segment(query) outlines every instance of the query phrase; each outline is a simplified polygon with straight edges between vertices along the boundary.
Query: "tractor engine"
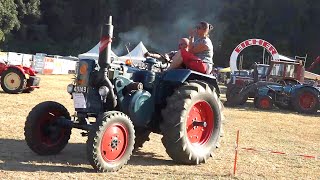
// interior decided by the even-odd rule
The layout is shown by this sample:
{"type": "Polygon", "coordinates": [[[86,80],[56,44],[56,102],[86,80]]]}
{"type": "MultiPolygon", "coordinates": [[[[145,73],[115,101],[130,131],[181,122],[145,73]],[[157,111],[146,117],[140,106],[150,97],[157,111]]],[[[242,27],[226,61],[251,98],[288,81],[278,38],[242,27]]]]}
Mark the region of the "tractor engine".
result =
{"type": "Polygon", "coordinates": [[[103,79],[100,71],[95,61],[90,59],[84,59],[79,61],[79,65],[77,71],[78,73],[74,84],[68,85],[67,89],[68,93],[72,94],[72,98],[74,99],[74,105],[78,115],[82,114],[86,117],[87,115],[96,117],[102,112],[109,110],[114,110],[119,109],[130,117],[136,127],[144,127],[151,121],[151,117],[154,110],[154,102],[152,98],[152,93],[156,77],[156,73],[148,70],[140,70],[123,65],[109,68],[105,75],[112,83],[114,88],[110,89],[107,84],[103,79]],[[117,102],[117,106],[113,107],[112,99],[116,97],[117,102]],[[115,93],[115,97],[112,97],[111,91],[115,93]]]}
{"type": "Polygon", "coordinates": [[[72,84],[68,85],[67,89],[68,93],[72,94],[72,98],[74,99],[74,103],[75,109],[79,114],[79,112],[88,113],[94,113],[92,114],[98,113],[103,111],[103,106],[101,98],[102,99],[107,93],[108,95],[108,89],[103,86],[101,88],[96,86],[93,86],[95,81],[94,80],[94,74],[96,74],[95,66],[96,68],[95,60],[88,59],[84,59],[79,62],[78,71],[78,73],[76,78],[74,84],[72,84]]]}

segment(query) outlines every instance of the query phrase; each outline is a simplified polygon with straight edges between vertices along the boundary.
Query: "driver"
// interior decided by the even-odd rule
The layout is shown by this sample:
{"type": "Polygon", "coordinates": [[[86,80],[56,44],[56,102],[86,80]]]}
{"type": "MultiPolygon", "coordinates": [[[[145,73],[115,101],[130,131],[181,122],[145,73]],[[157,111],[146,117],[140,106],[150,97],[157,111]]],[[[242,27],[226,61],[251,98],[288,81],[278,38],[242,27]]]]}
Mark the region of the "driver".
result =
{"type": "MultiPolygon", "coordinates": [[[[145,52],[145,57],[151,57],[159,59],[163,59],[169,62],[173,61],[177,61],[174,59],[178,59],[180,58],[181,60],[182,56],[181,58],[181,53],[177,53],[180,51],[171,51],[171,52],[164,54],[164,56],[159,55],[161,54],[147,52],[146,54],[145,52]]],[[[184,50],[188,51],[189,39],[187,38],[182,38],[179,40],[178,49],[180,50],[184,49],[184,50]]]]}
{"type": "Polygon", "coordinates": [[[181,58],[177,58],[173,60],[168,69],[173,69],[181,67],[183,65],[192,70],[207,74],[210,74],[212,70],[213,46],[211,41],[209,38],[209,32],[213,29],[212,25],[204,21],[202,21],[196,26],[196,30],[194,30],[190,31],[190,35],[189,42],[188,51],[182,49],[177,53],[181,55],[181,58]],[[198,39],[194,41],[194,35],[197,35],[198,39]]]}

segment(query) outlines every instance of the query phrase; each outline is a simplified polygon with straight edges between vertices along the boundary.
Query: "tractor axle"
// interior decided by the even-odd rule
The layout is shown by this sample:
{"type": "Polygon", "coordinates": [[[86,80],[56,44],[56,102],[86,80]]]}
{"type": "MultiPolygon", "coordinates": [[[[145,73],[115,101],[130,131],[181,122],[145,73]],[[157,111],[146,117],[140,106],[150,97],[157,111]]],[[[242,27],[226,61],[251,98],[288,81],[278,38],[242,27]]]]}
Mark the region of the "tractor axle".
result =
{"type": "Polygon", "coordinates": [[[59,117],[56,122],[57,122],[57,125],[61,127],[72,128],[80,129],[83,130],[90,131],[90,130],[92,126],[90,123],[83,124],[77,123],[71,120],[64,117],[59,117]]]}
{"type": "Polygon", "coordinates": [[[193,121],[193,126],[196,126],[207,127],[207,123],[205,122],[197,121],[193,121]]]}

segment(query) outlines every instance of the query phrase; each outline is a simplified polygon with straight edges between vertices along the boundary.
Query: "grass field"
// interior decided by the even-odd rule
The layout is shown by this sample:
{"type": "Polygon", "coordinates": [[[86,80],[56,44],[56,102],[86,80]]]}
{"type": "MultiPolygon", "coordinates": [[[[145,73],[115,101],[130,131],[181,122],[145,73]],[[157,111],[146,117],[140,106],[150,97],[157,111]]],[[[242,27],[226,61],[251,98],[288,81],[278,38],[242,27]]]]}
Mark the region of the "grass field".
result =
{"type": "Polygon", "coordinates": [[[320,159],[305,159],[301,157],[282,155],[277,155],[264,152],[249,152],[240,150],[239,155],[237,173],[235,177],[232,176],[236,131],[240,129],[240,138],[239,143],[240,147],[251,147],[259,149],[269,149],[294,154],[320,155],[320,113],[310,116],[300,115],[295,112],[274,110],[270,111],[259,111],[253,107],[252,102],[247,103],[247,107],[225,109],[225,115],[227,120],[225,124],[225,135],[220,148],[216,150],[215,156],[206,163],[198,166],[188,166],[175,164],[166,153],[161,141],[161,136],[151,133],[151,140],[144,145],[119,172],[111,173],[95,173],[87,161],[86,154],[86,138],[81,136],[79,130],[73,130],[70,142],[60,154],[55,156],[39,156],[33,153],[27,146],[24,140],[24,122],[30,110],[38,103],[49,100],[60,102],[68,108],[70,113],[74,113],[72,100],[66,91],[66,87],[71,81],[72,76],[53,75],[51,76],[41,76],[41,88],[29,94],[10,95],[4,93],[0,88],[0,96],[1,100],[0,109],[0,179],[129,179],[230,179],[234,178],[239,179],[320,179],[320,159]]]}

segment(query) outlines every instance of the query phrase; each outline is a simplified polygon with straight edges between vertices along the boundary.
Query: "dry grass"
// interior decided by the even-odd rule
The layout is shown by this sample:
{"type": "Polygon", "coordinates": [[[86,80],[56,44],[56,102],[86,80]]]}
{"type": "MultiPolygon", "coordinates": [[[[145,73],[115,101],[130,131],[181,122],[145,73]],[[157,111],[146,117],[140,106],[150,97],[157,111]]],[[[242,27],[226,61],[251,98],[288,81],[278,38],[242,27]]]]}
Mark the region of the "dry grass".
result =
{"type": "MultiPolygon", "coordinates": [[[[66,87],[71,81],[72,76],[57,76],[42,76],[41,88],[30,94],[11,95],[0,92],[1,103],[0,108],[0,179],[105,179],[109,178],[116,179],[203,179],[232,179],[232,173],[236,130],[240,130],[240,146],[278,150],[293,154],[298,153],[314,155],[320,155],[320,144],[319,113],[314,116],[307,116],[299,115],[293,112],[275,110],[266,112],[255,110],[250,102],[247,108],[238,108],[234,109],[226,108],[225,113],[227,120],[225,127],[226,134],[220,148],[216,152],[215,157],[210,159],[208,163],[197,166],[176,165],[167,155],[161,141],[161,136],[152,133],[151,139],[136,155],[132,156],[128,164],[117,173],[94,173],[86,158],[85,138],[80,136],[79,130],[74,130],[69,144],[59,155],[46,157],[35,155],[27,146],[24,140],[23,129],[26,116],[33,106],[43,101],[50,100],[57,101],[63,104],[73,113],[72,101],[66,91],[66,87]]],[[[267,153],[256,153],[240,151],[236,178],[241,179],[320,179],[320,160],[308,159],[283,155],[275,155],[267,153]]]]}

